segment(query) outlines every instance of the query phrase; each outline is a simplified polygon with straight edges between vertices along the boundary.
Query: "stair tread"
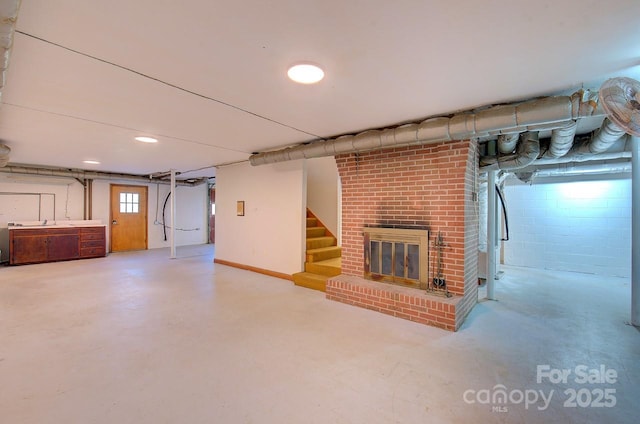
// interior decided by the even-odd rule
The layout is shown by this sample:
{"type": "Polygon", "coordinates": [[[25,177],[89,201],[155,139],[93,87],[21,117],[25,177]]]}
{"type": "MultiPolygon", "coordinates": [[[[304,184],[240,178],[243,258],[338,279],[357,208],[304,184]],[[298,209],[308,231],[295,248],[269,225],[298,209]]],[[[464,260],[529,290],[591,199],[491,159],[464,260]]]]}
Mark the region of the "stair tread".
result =
{"type": "Polygon", "coordinates": [[[331,277],[318,274],[307,272],[302,272],[294,274],[294,278],[297,276],[304,277],[320,281],[325,281],[329,279],[331,277]]]}

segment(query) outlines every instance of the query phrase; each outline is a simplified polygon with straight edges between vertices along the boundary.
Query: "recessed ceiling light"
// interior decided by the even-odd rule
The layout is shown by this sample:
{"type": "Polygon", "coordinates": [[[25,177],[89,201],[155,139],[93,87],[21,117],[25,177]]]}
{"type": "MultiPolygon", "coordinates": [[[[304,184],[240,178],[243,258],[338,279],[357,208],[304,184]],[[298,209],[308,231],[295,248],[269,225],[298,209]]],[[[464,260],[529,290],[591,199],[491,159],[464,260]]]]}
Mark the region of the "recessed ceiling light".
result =
{"type": "Polygon", "coordinates": [[[301,63],[290,67],[287,73],[288,77],[295,82],[303,84],[312,84],[316,83],[320,81],[324,78],[324,71],[317,65],[310,63],[301,63]]]}
{"type": "Polygon", "coordinates": [[[139,137],[135,137],[135,140],[146,143],[154,143],[158,142],[158,140],[152,137],[144,136],[137,136],[139,137]]]}
{"type": "Polygon", "coordinates": [[[96,165],[100,164],[100,162],[95,160],[84,160],[83,162],[86,164],[91,164],[96,165]]]}

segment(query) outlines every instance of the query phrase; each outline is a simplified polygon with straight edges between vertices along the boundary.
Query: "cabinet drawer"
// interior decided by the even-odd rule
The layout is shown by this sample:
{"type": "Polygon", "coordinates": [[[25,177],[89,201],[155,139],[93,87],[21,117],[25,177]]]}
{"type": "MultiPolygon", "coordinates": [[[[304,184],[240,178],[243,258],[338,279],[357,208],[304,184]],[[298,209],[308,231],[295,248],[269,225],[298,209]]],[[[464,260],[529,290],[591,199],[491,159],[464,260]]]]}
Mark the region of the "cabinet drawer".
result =
{"type": "Polygon", "coordinates": [[[106,255],[106,250],[104,246],[100,247],[82,247],[80,250],[80,257],[82,258],[97,257],[101,257],[106,255]]]}
{"type": "Polygon", "coordinates": [[[100,233],[100,234],[104,233],[105,227],[82,227],[81,229],[81,233],[83,234],[96,233],[100,233]]]}
{"type": "Polygon", "coordinates": [[[104,248],[105,244],[104,240],[91,240],[85,241],[87,240],[82,240],[79,247],[83,248],[96,247],[100,247],[104,248]]]}
{"type": "Polygon", "coordinates": [[[103,233],[86,233],[82,232],[80,236],[82,241],[89,240],[104,240],[104,238],[105,238],[103,233]]]}

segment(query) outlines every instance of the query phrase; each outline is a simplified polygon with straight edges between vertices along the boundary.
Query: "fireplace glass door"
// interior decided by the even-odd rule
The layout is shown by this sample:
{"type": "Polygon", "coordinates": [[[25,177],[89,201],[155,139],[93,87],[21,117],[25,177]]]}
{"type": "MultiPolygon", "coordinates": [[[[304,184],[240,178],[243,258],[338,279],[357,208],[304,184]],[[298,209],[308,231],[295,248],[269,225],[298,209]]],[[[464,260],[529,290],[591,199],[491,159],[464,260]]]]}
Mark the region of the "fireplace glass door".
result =
{"type": "Polygon", "coordinates": [[[403,229],[399,234],[397,229],[367,229],[365,240],[365,277],[374,280],[388,282],[394,284],[419,288],[426,288],[427,260],[427,245],[428,233],[424,230],[417,236],[413,234],[407,234],[408,231],[417,231],[403,229]]]}

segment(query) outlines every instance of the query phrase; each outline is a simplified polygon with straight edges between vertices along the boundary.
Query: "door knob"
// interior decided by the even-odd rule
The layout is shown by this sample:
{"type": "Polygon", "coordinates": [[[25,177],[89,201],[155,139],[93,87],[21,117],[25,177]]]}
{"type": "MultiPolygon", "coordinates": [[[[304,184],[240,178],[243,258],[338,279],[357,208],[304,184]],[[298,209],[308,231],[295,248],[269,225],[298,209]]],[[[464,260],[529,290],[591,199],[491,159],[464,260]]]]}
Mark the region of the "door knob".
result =
{"type": "Polygon", "coordinates": [[[117,224],[117,220],[112,220],[112,223],[113,225],[117,224]]]}

